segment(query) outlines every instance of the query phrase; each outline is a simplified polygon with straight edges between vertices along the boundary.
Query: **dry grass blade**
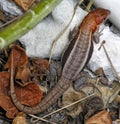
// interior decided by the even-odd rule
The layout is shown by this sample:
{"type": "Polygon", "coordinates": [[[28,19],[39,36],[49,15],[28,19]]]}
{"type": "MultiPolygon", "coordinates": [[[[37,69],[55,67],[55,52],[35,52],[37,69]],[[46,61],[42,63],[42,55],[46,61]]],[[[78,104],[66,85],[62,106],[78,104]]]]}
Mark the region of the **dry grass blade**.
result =
{"type": "Polygon", "coordinates": [[[15,89],[14,88],[14,78],[13,80],[14,75],[13,62],[13,52],[11,50],[11,61],[10,74],[10,93],[13,93],[15,89]]]}
{"type": "Polygon", "coordinates": [[[0,29],[4,27],[5,27],[13,22],[22,16],[22,15],[17,16],[19,17],[15,17],[11,20],[1,25],[0,24],[0,29]]]}
{"type": "Polygon", "coordinates": [[[52,124],[57,124],[55,123],[42,118],[36,116],[31,114],[28,115],[30,116],[37,119],[38,120],[34,121],[34,123],[40,120],[47,123],[52,124]]]}
{"type": "MultiPolygon", "coordinates": [[[[45,121],[44,118],[45,118],[60,111],[64,109],[74,105],[85,100],[86,100],[91,97],[95,95],[96,94],[92,94],[79,100],[75,102],[73,102],[73,103],[63,107],[55,111],[51,112],[51,113],[46,115],[42,117],[41,118],[30,114],[30,116],[34,116],[35,119],[36,117],[38,122],[40,120],[45,121]]],[[[49,123],[50,123],[50,122],[49,121],[49,123]]],[[[52,122],[52,124],[53,124],[53,123],[52,122]]]]}
{"type": "Polygon", "coordinates": [[[86,11],[90,12],[90,9],[94,2],[94,0],[90,0],[88,5],[86,7],[86,11]]]}
{"type": "Polygon", "coordinates": [[[5,61],[1,58],[0,59],[0,64],[3,65],[4,65],[5,61]]]}
{"type": "Polygon", "coordinates": [[[51,61],[52,55],[55,48],[55,46],[57,42],[63,35],[70,25],[73,19],[76,12],[77,8],[79,5],[80,4],[82,4],[80,3],[84,1],[82,0],[80,2],[75,5],[73,13],[71,18],[69,22],[66,26],[63,31],[59,33],[55,40],[54,40],[50,51],[49,64],[51,61]]]}

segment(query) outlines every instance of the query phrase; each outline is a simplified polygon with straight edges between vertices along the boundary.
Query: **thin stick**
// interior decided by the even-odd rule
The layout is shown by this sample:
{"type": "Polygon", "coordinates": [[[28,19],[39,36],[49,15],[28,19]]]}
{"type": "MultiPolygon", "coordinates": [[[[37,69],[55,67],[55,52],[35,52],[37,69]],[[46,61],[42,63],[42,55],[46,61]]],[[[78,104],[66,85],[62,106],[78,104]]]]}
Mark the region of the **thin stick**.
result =
{"type": "Polygon", "coordinates": [[[11,61],[10,74],[10,91],[11,93],[15,92],[14,83],[14,75],[13,62],[13,51],[11,51],[11,61]]]}
{"type": "Polygon", "coordinates": [[[57,110],[52,112],[49,114],[42,117],[42,119],[47,117],[60,111],[64,109],[74,105],[87,99],[95,95],[96,94],[92,94],[79,100],[72,103],[61,108],[57,110]]]}
{"type": "Polygon", "coordinates": [[[18,15],[20,16],[16,17],[13,19],[9,21],[4,24],[3,23],[0,27],[0,29],[3,28],[16,20],[22,16],[23,15],[18,15]]]}
{"type": "Polygon", "coordinates": [[[57,37],[53,42],[52,47],[50,51],[49,64],[51,61],[52,55],[55,48],[57,42],[60,38],[61,37],[62,37],[64,33],[65,33],[72,21],[76,12],[77,8],[79,5],[79,3],[80,5],[83,0],[82,1],[76,4],[74,10],[74,11],[71,18],[69,22],[66,26],[63,31],[59,33],[57,37]]]}
{"type": "Polygon", "coordinates": [[[100,50],[102,46],[104,50],[107,58],[114,72],[114,73],[118,79],[119,81],[120,79],[120,77],[117,72],[113,64],[112,63],[111,59],[110,58],[106,49],[104,45],[106,41],[104,39],[103,42],[102,42],[100,47],[99,50],[100,50]]]}
{"type": "Polygon", "coordinates": [[[52,124],[57,124],[53,122],[47,120],[34,115],[30,114],[28,115],[30,116],[37,119],[37,122],[39,120],[52,124]]]}
{"type": "Polygon", "coordinates": [[[62,0],[40,0],[36,6],[35,6],[28,11],[19,18],[12,23],[5,27],[1,30],[0,31],[0,50],[1,50],[6,47],[10,44],[17,40],[19,38],[26,33],[36,25],[52,11],[62,0]]]}
{"type": "Polygon", "coordinates": [[[94,2],[94,0],[90,0],[90,1],[86,8],[86,11],[90,12],[90,9],[94,2]]]}
{"type": "MultiPolygon", "coordinates": [[[[41,120],[47,122],[47,120],[43,119],[45,118],[60,111],[64,109],[74,105],[87,99],[95,95],[96,94],[92,94],[79,100],[72,103],[61,108],[46,115],[40,118],[40,117],[30,114],[29,115],[35,118],[37,118],[37,121],[41,120]]],[[[54,124],[56,123],[50,122],[48,121],[48,123],[54,124]]]]}

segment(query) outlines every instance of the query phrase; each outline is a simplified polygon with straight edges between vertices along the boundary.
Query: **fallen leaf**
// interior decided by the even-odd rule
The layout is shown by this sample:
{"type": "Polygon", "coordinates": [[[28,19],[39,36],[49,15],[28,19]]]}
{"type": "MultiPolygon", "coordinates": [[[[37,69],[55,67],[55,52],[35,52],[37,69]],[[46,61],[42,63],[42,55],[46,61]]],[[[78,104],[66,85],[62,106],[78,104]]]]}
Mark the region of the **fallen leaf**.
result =
{"type": "Polygon", "coordinates": [[[95,93],[96,95],[97,96],[98,96],[102,99],[105,106],[110,102],[114,100],[113,99],[117,96],[118,92],[119,90],[120,92],[120,84],[118,83],[114,83],[114,87],[110,88],[109,86],[105,85],[102,84],[98,82],[97,84],[95,81],[94,82],[92,78],[89,78],[87,82],[87,83],[82,84],[80,90],[84,92],[86,95],[91,95],[89,94],[95,93]]]}
{"type": "Polygon", "coordinates": [[[13,124],[27,124],[25,114],[21,112],[19,113],[18,114],[14,119],[12,123],[13,124]]]}
{"type": "Polygon", "coordinates": [[[105,110],[102,111],[96,114],[90,118],[84,123],[86,124],[112,124],[112,122],[109,112],[105,110]]]}
{"type": "MultiPolygon", "coordinates": [[[[14,68],[19,67],[19,66],[22,67],[28,63],[28,58],[24,50],[24,49],[17,45],[15,45],[12,49],[12,51],[14,58],[13,57],[14,65],[13,64],[14,68]]],[[[6,68],[10,69],[11,64],[10,66],[11,62],[11,54],[10,54],[8,59],[7,63],[6,63],[4,68],[6,68]]]]}
{"type": "MultiPolygon", "coordinates": [[[[23,82],[26,81],[24,82],[28,81],[28,79],[30,75],[30,71],[27,65],[28,65],[28,58],[24,50],[24,49],[19,46],[18,47],[17,45],[13,47],[11,52],[13,53],[13,60],[14,64],[13,62],[13,67],[16,73],[16,79],[19,79],[23,81],[23,82]]],[[[11,60],[11,53],[10,53],[7,63],[6,63],[4,68],[9,69],[10,69],[11,64],[10,66],[11,60]]]]}
{"type": "Polygon", "coordinates": [[[0,72],[0,105],[6,112],[6,116],[9,118],[14,118],[18,112],[17,108],[16,108],[12,102],[10,97],[9,96],[9,92],[8,94],[9,88],[9,84],[10,74],[7,72],[0,72]]]}
{"type": "MultiPolygon", "coordinates": [[[[43,94],[39,87],[36,83],[32,82],[29,82],[25,87],[21,87],[19,84],[15,84],[15,88],[16,94],[18,99],[22,104],[30,106],[34,106],[39,103],[42,97],[42,93],[43,94]]],[[[9,95],[9,84],[10,76],[9,72],[0,72],[0,105],[6,112],[6,116],[9,118],[13,118],[18,114],[18,110],[11,100],[10,96],[9,95]]]]}
{"type": "Polygon", "coordinates": [[[30,76],[30,71],[28,67],[29,66],[26,66],[22,67],[18,67],[16,74],[15,79],[22,80],[23,82],[26,81],[24,82],[28,81],[28,80],[30,76]]]}
{"type": "Polygon", "coordinates": [[[100,85],[96,85],[99,90],[101,93],[102,94],[101,97],[103,101],[105,106],[109,103],[109,100],[113,93],[113,92],[112,88],[105,86],[100,85]]]}
{"type": "Polygon", "coordinates": [[[43,78],[45,74],[49,69],[49,61],[45,59],[31,59],[30,62],[30,69],[32,77],[36,80],[38,79],[38,81],[44,80],[43,79],[43,78]]]}
{"type": "MultiPolygon", "coordinates": [[[[68,90],[63,94],[62,100],[62,104],[65,106],[71,104],[76,101],[81,99],[82,98],[86,96],[85,93],[81,92],[83,91],[78,92],[74,90],[72,86],[70,86],[68,90]]],[[[66,113],[74,118],[78,115],[81,114],[79,113],[83,111],[83,103],[84,102],[80,103],[74,105],[67,108],[66,109],[70,111],[68,113],[66,113]]]]}
{"type": "Polygon", "coordinates": [[[16,3],[26,11],[28,10],[35,1],[36,0],[14,0],[16,3]]]}
{"type": "Polygon", "coordinates": [[[97,96],[94,96],[86,100],[83,108],[83,113],[85,114],[84,118],[87,119],[91,116],[96,112],[101,110],[105,107],[104,106],[103,102],[101,98],[97,96]]]}
{"type": "Polygon", "coordinates": [[[26,86],[22,87],[17,84],[15,86],[15,90],[18,100],[23,104],[29,106],[34,106],[40,102],[43,94],[43,92],[42,92],[37,84],[33,82],[28,82],[26,86]]]}

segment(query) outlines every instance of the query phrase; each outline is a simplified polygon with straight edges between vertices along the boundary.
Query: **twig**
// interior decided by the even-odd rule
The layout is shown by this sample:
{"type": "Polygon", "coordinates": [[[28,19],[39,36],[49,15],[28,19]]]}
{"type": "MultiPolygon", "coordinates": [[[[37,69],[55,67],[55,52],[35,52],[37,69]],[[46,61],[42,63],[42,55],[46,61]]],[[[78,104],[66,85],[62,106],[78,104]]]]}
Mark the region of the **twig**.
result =
{"type": "Polygon", "coordinates": [[[98,50],[102,49],[101,48],[102,46],[104,50],[107,58],[113,70],[115,75],[116,75],[117,79],[120,80],[120,77],[117,72],[113,64],[112,63],[111,59],[110,58],[106,49],[104,45],[106,41],[104,40],[103,40],[98,50]]]}
{"type": "MultiPolygon", "coordinates": [[[[47,120],[34,115],[30,114],[28,115],[30,116],[37,119],[37,122],[39,120],[52,124],[57,124],[53,122],[47,120]]],[[[36,122],[36,121],[35,120],[35,122],[36,122]]]]}
{"type": "Polygon", "coordinates": [[[6,26],[15,21],[21,17],[21,15],[17,16],[19,17],[16,17],[13,19],[9,21],[4,24],[3,23],[0,27],[0,29],[6,26]]]}
{"type": "Polygon", "coordinates": [[[49,114],[42,117],[42,118],[46,118],[47,117],[60,111],[66,108],[70,107],[74,105],[87,99],[95,95],[96,94],[92,94],[79,100],[72,103],[61,108],[57,110],[52,112],[49,114]]]}
{"type": "MultiPolygon", "coordinates": [[[[66,108],[70,107],[74,105],[87,99],[95,95],[94,93],[90,95],[79,100],[72,103],[61,108],[46,115],[42,117],[40,117],[33,115],[29,114],[29,115],[33,117],[34,116],[34,118],[37,118],[37,121],[42,120],[43,121],[47,121],[43,119],[45,118],[60,111],[66,108]]],[[[53,124],[53,122],[48,122],[51,123],[53,124]]],[[[55,123],[54,122],[54,124],[55,124],[55,123]]]]}
{"type": "MultiPolygon", "coordinates": [[[[40,120],[46,122],[50,124],[57,124],[53,122],[47,120],[34,115],[30,114],[28,115],[30,116],[37,119],[37,121],[40,120]]],[[[35,120],[34,123],[36,122],[35,120]]]]}
{"type": "Polygon", "coordinates": [[[80,2],[79,2],[75,5],[73,13],[71,18],[69,22],[63,30],[64,31],[61,31],[53,42],[50,52],[49,63],[51,62],[52,55],[55,48],[57,42],[63,35],[66,31],[70,25],[73,19],[76,12],[77,8],[84,0],[80,0],[80,2]]]}
{"type": "Polygon", "coordinates": [[[86,11],[90,12],[90,9],[94,2],[94,0],[90,0],[88,5],[86,7],[86,11]]]}

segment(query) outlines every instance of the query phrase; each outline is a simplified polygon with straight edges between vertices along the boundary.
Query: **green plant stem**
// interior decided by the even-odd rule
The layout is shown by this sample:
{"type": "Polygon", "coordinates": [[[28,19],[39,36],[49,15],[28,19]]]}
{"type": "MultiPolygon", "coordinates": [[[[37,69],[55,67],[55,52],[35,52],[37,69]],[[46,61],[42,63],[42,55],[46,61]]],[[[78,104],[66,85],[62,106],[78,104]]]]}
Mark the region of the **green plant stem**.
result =
{"type": "Polygon", "coordinates": [[[0,50],[1,50],[10,44],[15,41],[19,38],[26,33],[37,24],[52,11],[62,0],[41,0],[38,4],[27,12],[22,16],[12,23],[10,24],[6,27],[1,30],[0,31],[0,50]]]}

